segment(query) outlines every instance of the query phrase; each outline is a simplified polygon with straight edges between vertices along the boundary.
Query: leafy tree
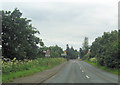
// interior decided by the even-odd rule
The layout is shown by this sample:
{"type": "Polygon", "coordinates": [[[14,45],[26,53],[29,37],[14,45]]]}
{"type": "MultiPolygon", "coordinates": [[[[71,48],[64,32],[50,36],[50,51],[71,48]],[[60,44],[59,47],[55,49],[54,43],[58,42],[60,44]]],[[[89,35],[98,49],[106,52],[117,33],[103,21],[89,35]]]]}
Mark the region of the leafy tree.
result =
{"type": "Polygon", "coordinates": [[[76,49],[75,51],[73,47],[69,48],[69,45],[67,43],[66,48],[67,46],[66,50],[67,54],[67,59],[76,59],[78,56],[79,53],[76,49]]]}
{"type": "Polygon", "coordinates": [[[115,31],[110,32],[112,33],[108,32],[104,32],[103,36],[101,37],[96,38],[94,42],[92,43],[91,50],[91,55],[92,57],[96,57],[98,61],[99,64],[105,66],[112,68],[117,68],[118,66],[118,31],[115,30],[115,31]]]}
{"type": "Polygon", "coordinates": [[[84,52],[84,55],[87,54],[89,48],[88,41],[88,37],[85,37],[83,44],[83,47],[82,48],[84,52]]]}
{"type": "Polygon", "coordinates": [[[79,54],[82,59],[84,55],[84,53],[82,49],[81,47],[79,50],[79,54]]]}
{"type": "Polygon", "coordinates": [[[60,47],[56,45],[56,46],[45,47],[44,50],[45,52],[48,48],[50,51],[50,57],[54,57],[53,58],[57,57],[61,57],[62,52],[63,54],[63,49],[60,47]]]}
{"type": "Polygon", "coordinates": [[[85,59],[87,55],[89,57],[87,54],[90,47],[89,46],[88,41],[88,37],[85,37],[84,40],[82,48],[79,49],[79,53],[81,58],[84,59],[85,59]],[[86,56],[85,57],[85,55],[86,55],[86,56]]]}
{"type": "Polygon", "coordinates": [[[22,59],[26,58],[31,59],[36,59],[34,58],[38,57],[39,50],[40,50],[38,46],[37,45],[43,46],[44,45],[42,41],[42,40],[35,36],[36,33],[40,34],[38,30],[31,25],[33,24],[30,24],[31,20],[27,20],[27,18],[21,18],[22,14],[17,8],[15,9],[11,12],[12,11],[2,11],[2,40],[3,50],[2,48],[3,55],[6,59],[7,58],[13,59],[15,57],[18,59],[22,59]]]}

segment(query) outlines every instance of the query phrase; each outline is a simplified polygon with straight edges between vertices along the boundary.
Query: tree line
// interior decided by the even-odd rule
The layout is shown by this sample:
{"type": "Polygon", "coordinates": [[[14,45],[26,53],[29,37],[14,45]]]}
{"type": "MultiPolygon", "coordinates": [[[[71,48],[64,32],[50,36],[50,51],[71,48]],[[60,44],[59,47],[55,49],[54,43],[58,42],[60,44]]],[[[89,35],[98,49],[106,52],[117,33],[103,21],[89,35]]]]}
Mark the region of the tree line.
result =
{"type": "Polygon", "coordinates": [[[63,53],[62,47],[61,49],[60,47],[56,45],[57,46],[46,47],[44,44],[44,43],[41,38],[35,36],[35,34],[40,34],[40,32],[36,29],[38,28],[33,27],[31,23],[31,20],[26,19],[28,18],[24,18],[23,19],[22,14],[17,8],[12,11],[1,11],[2,15],[2,55],[4,58],[8,58],[13,59],[15,58],[19,60],[30,59],[35,59],[39,57],[45,57],[45,53],[43,51],[48,49],[49,48],[51,52],[51,57],[60,57],[61,53],[63,53]]]}
{"type": "Polygon", "coordinates": [[[98,62],[100,65],[112,68],[118,68],[119,55],[118,54],[118,39],[119,39],[118,35],[120,31],[114,30],[116,31],[108,32],[103,32],[105,33],[101,36],[103,37],[100,37],[96,38],[94,42],[92,43],[91,50],[91,57],[96,57],[98,62]]]}
{"type": "MultiPolygon", "coordinates": [[[[1,11],[2,15],[2,55],[3,57],[12,59],[15,58],[19,60],[30,59],[35,59],[39,57],[45,57],[45,53],[42,51],[49,49],[51,53],[50,52],[51,57],[61,57],[62,52],[63,54],[63,49],[57,45],[55,46],[46,47],[44,44],[44,43],[41,38],[35,36],[36,34],[40,34],[40,32],[36,28],[32,26],[31,21],[26,18],[24,18],[23,19],[22,14],[17,8],[12,11],[1,11]]],[[[101,65],[106,66],[112,68],[117,68],[118,66],[119,57],[120,47],[118,43],[120,43],[120,40],[118,36],[120,35],[120,30],[118,31],[114,30],[116,31],[108,32],[104,32],[104,34],[100,37],[96,38],[94,42],[93,42],[91,46],[89,46],[88,39],[86,36],[83,42],[83,46],[80,48],[79,52],[75,49],[73,47],[69,47],[68,43],[66,46],[66,50],[67,56],[65,56],[65,58],[70,59],[74,59],[78,58],[79,55],[82,60],[87,59],[96,58],[98,63],[101,65]]]]}
{"type": "Polygon", "coordinates": [[[120,41],[120,37],[118,37],[120,34],[120,29],[119,31],[115,30],[111,32],[104,32],[104,34],[100,37],[96,38],[94,42],[93,42],[91,46],[88,45],[88,38],[85,37],[84,44],[83,42],[83,47],[82,49],[81,47],[79,52],[82,59],[85,59],[90,60],[91,58],[95,58],[97,59],[97,63],[100,65],[112,68],[118,68],[119,63],[119,59],[120,45],[119,47],[120,41]],[[88,53],[89,49],[90,49],[90,53],[88,53]]]}
{"type": "Polygon", "coordinates": [[[66,47],[66,52],[67,54],[66,58],[69,59],[77,59],[79,55],[79,52],[76,50],[71,46],[71,49],[67,43],[66,47]]]}

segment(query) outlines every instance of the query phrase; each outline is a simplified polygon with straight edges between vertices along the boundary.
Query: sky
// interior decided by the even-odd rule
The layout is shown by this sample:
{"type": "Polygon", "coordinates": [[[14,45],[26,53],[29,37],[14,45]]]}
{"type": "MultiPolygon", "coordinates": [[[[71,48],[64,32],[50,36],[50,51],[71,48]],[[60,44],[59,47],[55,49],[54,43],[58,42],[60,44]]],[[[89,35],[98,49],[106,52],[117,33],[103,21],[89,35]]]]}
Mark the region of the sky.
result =
{"type": "Polygon", "coordinates": [[[78,50],[81,47],[85,37],[88,37],[89,41],[89,45],[92,45],[92,42],[94,42],[95,38],[102,36],[104,32],[110,32],[113,30],[117,30],[118,28],[117,23],[118,25],[117,19],[118,21],[118,0],[2,0],[4,1],[0,1],[0,10],[14,10],[14,8],[18,8],[23,14],[22,18],[23,17],[25,17],[32,20],[32,25],[37,28],[40,32],[40,35],[35,35],[42,39],[44,43],[46,46],[50,46],[57,45],[61,47],[65,50],[66,48],[66,44],[69,44],[69,46],[74,46],[72,47],[78,50]]]}

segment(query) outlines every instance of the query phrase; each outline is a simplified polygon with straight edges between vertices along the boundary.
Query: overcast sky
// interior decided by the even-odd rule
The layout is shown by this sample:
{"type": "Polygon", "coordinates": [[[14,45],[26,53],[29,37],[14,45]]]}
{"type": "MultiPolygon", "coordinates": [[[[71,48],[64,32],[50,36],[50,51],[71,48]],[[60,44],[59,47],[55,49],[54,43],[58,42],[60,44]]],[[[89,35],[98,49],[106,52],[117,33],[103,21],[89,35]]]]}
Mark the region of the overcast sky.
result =
{"type": "Polygon", "coordinates": [[[0,8],[2,8],[2,10],[14,10],[12,9],[17,8],[23,13],[23,17],[25,17],[32,20],[32,22],[33,26],[37,28],[40,32],[42,34],[38,35],[36,36],[38,36],[42,39],[46,46],[49,46],[56,45],[56,44],[64,49],[66,48],[66,44],[68,44],[78,50],[82,45],[85,36],[89,38],[89,45],[91,45],[94,40],[99,36],[102,36],[103,32],[109,32],[113,30],[117,30],[118,26],[117,28],[118,8],[118,0],[23,0],[4,0],[0,2],[1,3],[0,8]]]}

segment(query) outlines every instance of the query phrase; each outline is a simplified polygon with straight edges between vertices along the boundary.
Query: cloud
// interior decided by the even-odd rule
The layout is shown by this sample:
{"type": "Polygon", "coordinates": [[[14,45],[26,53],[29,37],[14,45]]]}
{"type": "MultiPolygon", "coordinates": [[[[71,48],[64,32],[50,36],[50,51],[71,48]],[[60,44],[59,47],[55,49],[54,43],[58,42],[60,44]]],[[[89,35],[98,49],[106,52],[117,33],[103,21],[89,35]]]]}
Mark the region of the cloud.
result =
{"type": "Polygon", "coordinates": [[[89,39],[90,46],[94,40],[99,36],[102,36],[103,32],[105,32],[117,29],[117,0],[116,1],[114,0],[92,0],[93,2],[86,0],[75,0],[73,3],[73,0],[69,0],[68,2],[60,1],[57,2],[53,0],[48,1],[48,0],[43,1],[41,0],[38,2],[33,2],[32,0],[28,2],[27,1],[21,2],[17,2],[15,1],[11,2],[5,1],[1,3],[6,5],[2,5],[2,9],[7,10],[12,10],[17,7],[23,13],[23,17],[25,17],[32,20],[32,23],[34,27],[35,27],[40,31],[41,35],[36,35],[41,38],[42,38],[46,46],[47,45],[48,46],[57,44],[58,45],[65,49],[66,44],[69,44],[75,48],[78,49],[81,47],[85,36],[87,36],[89,39]]]}

